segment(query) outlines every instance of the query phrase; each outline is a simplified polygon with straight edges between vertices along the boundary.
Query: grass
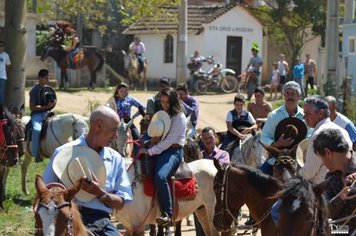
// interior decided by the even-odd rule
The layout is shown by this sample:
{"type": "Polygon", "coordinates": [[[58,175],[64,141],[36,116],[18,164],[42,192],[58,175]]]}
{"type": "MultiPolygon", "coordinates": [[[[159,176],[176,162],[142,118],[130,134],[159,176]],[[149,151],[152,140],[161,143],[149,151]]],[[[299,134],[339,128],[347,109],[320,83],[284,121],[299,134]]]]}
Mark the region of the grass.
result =
{"type": "Polygon", "coordinates": [[[42,175],[48,163],[49,159],[48,159],[43,162],[35,164],[31,163],[27,176],[28,180],[29,195],[23,194],[21,188],[21,170],[20,166],[12,168],[10,168],[10,172],[7,180],[6,193],[7,198],[4,203],[4,211],[0,213],[0,235],[29,235],[33,234],[34,227],[34,214],[32,211],[32,203],[36,192],[34,184],[35,175],[38,174],[42,175]]]}

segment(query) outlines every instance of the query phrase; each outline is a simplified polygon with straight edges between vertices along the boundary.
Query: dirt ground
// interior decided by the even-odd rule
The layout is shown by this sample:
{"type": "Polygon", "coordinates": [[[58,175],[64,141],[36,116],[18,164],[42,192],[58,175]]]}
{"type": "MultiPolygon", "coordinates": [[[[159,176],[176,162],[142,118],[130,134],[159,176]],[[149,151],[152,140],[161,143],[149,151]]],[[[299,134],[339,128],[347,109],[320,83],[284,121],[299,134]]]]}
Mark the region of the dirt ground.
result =
{"type": "MultiPolygon", "coordinates": [[[[199,104],[199,111],[198,128],[203,128],[207,126],[210,126],[216,129],[216,131],[225,131],[226,127],[225,120],[227,112],[234,108],[233,101],[235,94],[214,94],[210,95],[204,95],[196,96],[199,104]]],[[[57,104],[54,111],[63,113],[72,112],[82,115],[89,116],[89,106],[96,104],[105,104],[112,94],[113,92],[82,91],[78,92],[70,92],[56,91],[57,95],[57,104]]],[[[130,91],[130,95],[136,98],[144,104],[146,104],[147,99],[151,97],[156,93],[152,92],[142,92],[130,91]]],[[[187,226],[185,219],[182,224],[182,231],[184,236],[191,236],[195,235],[195,231],[194,226],[187,226]]],[[[248,215],[248,211],[246,207],[243,207],[243,218],[240,223],[246,222],[248,215]]],[[[26,101],[29,101],[28,92],[26,92],[26,101]]],[[[139,128],[138,124],[140,119],[136,119],[135,123],[139,128]]],[[[243,231],[239,230],[239,234],[240,236],[243,231]]],[[[145,235],[149,235],[147,230],[145,235]]],[[[256,234],[260,236],[260,233],[256,234]]],[[[112,91],[114,91],[113,87],[112,91]]]]}

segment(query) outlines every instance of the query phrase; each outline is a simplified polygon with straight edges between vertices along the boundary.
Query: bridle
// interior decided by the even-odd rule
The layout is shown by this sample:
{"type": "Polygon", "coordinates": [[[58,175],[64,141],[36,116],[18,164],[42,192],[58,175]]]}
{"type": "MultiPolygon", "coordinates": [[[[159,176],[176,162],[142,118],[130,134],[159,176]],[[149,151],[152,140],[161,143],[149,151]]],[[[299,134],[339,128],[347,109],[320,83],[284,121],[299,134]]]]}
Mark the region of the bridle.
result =
{"type": "MultiPolygon", "coordinates": [[[[238,216],[235,217],[232,213],[228,206],[228,196],[227,192],[228,192],[229,177],[228,173],[230,168],[230,165],[229,165],[225,168],[224,172],[223,179],[222,183],[218,182],[216,177],[215,181],[214,179],[214,186],[217,185],[221,186],[220,199],[222,203],[222,207],[220,211],[214,214],[217,216],[221,214],[223,219],[224,219],[226,212],[228,216],[232,218],[233,222],[237,220],[238,216]]],[[[230,231],[228,230],[223,230],[226,231],[230,231]]]]}
{"type": "Polygon", "coordinates": [[[15,149],[17,153],[18,151],[18,146],[17,144],[13,144],[9,145],[7,144],[5,135],[3,130],[3,126],[5,126],[8,124],[8,120],[9,119],[5,118],[1,120],[0,121],[0,142],[1,140],[0,147],[0,161],[4,161],[4,165],[7,165],[9,161],[8,158],[7,152],[11,149],[15,149]]]}
{"type": "MultiPolygon", "coordinates": [[[[55,212],[65,207],[68,207],[70,211],[69,218],[67,226],[68,232],[67,230],[67,235],[70,236],[74,236],[73,231],[73,215],[72,206],[71,202],[63,202],[62,204],[58,205],[57,205],[51,200],[50,202],[46,204],[42,202],[40,202],[36,205],[35,205],[33,211],[34,209],[35,214],[39,214],[38,212],[40,208],[45,208],[48,212],[51,215],[53,215],[57,213],[55,212]]],[[[59,187],[63,189],[64,190],[66,190],[66,187],[63,185],[62,184],[53,182],[46,185],[46,188],[49,189],[53,187],[59,187]]],[[[36,221],[36,227],[38,230],[38,226],[36,221]]]]}

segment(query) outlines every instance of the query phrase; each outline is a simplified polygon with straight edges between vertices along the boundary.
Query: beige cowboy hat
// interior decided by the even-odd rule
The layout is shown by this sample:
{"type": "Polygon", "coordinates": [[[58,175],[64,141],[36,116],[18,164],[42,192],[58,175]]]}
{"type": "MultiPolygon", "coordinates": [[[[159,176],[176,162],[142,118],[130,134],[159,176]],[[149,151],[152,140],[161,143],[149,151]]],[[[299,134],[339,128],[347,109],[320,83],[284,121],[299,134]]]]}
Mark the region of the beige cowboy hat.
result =
{"type": "Polygon", "coordinates": [[[161,137],[161,141],[162,140],[165,138],[169,131],[171,123],[171,120],[167,112],[163,111],[157,111],[152,118],[147,130],[148,135],[151,137],[161,137]]]}
{"type": "MultiPolygon", "coordinates": [[[[103,188],[105,188],[106,178],[106,170],[103,162],[101,158],[97,152],[90,148],[86,146],[72,146],[61,149],[54,158],[53,163],[53,169],[55,173],[64,185],[68,188],[72,186],[78,180],[86,176],[90,180],[92,180],[92,176],[95,175],[99,181],[99,185],[103,188]]],[[[78,200],[83,202],[87,202],[97,197],[96,196],[88,193],[81,189],[75,196],[78,200]]]]}
{"type": "Polygon", "coordinates": [[[304,166],[306,154],[309,142],[309,140],[311,139],[307,138],[303,140],[302,140],[297,147],[296,154],[296,160],[299,166],[302,167],[304,166]]]}

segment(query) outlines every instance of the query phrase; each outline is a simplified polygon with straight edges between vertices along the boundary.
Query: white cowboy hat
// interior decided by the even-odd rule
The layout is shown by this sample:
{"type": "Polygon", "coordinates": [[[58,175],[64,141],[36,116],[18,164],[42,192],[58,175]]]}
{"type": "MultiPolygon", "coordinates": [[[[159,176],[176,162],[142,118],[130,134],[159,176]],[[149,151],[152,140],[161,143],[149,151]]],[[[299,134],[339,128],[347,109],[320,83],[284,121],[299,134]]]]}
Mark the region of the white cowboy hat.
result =
{"type": "Polygon", "coordinates": [[[170,128],[171,122],[171,120],[167,112],[163,111],[159,111],[154,114],[147,130],[148,135],[151,137],[161,137],[161,140],[163,140],[166,136],[167,135],[170,128]]]}
{"type": "Polygon", "coordinates": [[[306,153],[309,143],[310,138],[307,138],[303,140],[298,144],[296,152],[296,160],[299,166],[302,167],[304,166],[305,161],[306,153]]]}
{"type": "MultiPolygon", "coordinates": [[[[101,158],[97,152],[90,148],[86,146],[71,146],[60,150],[54,158],[53,163],[53,169],[55,173],[62,182],[67,188],[71,187],[77,180],[86,177],[90,180],[92,180],[92,173],[96,176],[99,181],[99,185],[103,188],[105,188],[106,178],[106,170],[103,162],[101,158]]],[[[78,200],[83,202],[87,202],[97,197],[96,196],[88,193],[81,189],[75,196],[78,200]]]]}

